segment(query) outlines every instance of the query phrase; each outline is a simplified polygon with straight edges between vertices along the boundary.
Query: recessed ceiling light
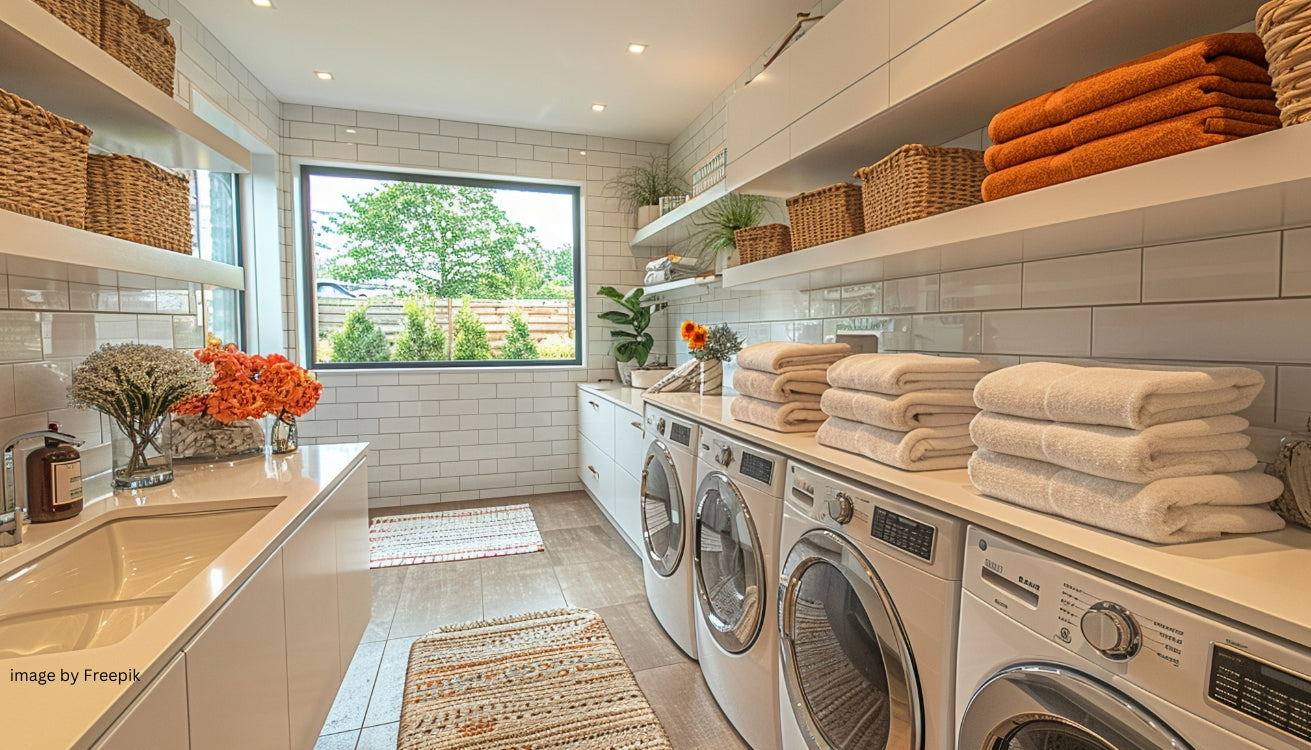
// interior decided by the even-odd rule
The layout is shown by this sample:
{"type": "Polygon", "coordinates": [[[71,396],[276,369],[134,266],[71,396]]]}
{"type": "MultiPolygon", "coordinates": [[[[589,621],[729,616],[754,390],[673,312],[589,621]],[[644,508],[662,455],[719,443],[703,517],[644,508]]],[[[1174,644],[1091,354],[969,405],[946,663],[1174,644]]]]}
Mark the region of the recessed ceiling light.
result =
{"type": "Polygon", "coordinates": [[[333,74],[328,71],[315,71],[316,77],[323,81],[333,80],[333,74]]]}
{"type": "Polygon", "coordinates": [[[272,8],[273,6],[272,0],[251,0],[252,4],[257,7],[264,8],[272,8]]]}
{"type": "Polygon", "coordinates": [[[353,128],[346,128],[344,132],[348,134],[356,134],[357,130],[353,128]]]}
{"type": "Polygon", "coordinates": [[[603,112],[606,108],[606,104],[595,103],[591,105],[592,111],[597,112],[603,112]]]}
{"type": "Polygon", "coordinates": [[[647,49],[647,45],[640,43],[629,43],[627,48],[630,53],[640,55],[647,49]]]}
{"type": "Polygon", "coordinates": [[[584,156],[588,153],[585,151],[580,151],[578,152],[580,156],[584,156]]]}

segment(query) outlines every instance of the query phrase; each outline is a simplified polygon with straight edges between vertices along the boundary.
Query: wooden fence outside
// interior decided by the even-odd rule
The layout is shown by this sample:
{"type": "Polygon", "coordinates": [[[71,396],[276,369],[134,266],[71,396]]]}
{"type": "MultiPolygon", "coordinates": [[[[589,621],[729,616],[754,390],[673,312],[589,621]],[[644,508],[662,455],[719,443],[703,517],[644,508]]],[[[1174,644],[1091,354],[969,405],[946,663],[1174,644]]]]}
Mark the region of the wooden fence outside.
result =
{"type": "MultiPolygon", "coordinates": [[[[471,300],[470,307],[486,328],[491,348],[498,351],[503,344],[510,312],[519,308],[528,323],[533,340],[540,343],[546,337],[563,337],[573,340],[575,324],[573,300],[526,300],[512,301],[490,300],[471,300]]],[[[390,341],[394,341],[404,325],[404,300],[390,297],[380,297],[369,299],[322,298],[317,298],[318,316],[318,329],[321,335],[330,335],[343,327],[346,315],[356,307],[366,306],[366,317],[379,326],[390,341]]],[[[448,342],[454,342],[452,322],[464,302],[458,299],[434,300],[431,307],[436,321],[446,332],[448,342]]]]}

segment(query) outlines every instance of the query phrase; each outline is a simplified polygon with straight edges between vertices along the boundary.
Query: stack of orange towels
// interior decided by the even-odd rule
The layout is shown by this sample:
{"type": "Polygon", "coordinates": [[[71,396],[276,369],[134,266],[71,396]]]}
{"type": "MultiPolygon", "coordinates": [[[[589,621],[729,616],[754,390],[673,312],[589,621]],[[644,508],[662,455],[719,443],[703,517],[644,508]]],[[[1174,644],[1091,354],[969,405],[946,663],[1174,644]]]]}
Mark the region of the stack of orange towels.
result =
{"type": "Polygon", "coordinates": [[[738,393],[729,406],[732,418],[782,432],[814,432],[826,417],[819,409],[821,396],[829,387],[826,374],[829,366],[851,353],[849,344],[814,344],[791,342],[765,342],[743,348],[737,355],[738,367],[733,376],[733,387],[738,393]]]}
{"type": "Polygon", "coordinates": [[[990,173],[982,187],[984,201],[996,199],[1217,144],[1281,127],[1261,38],[1252,33],[1223,33],[1205,36],[1141,57],[1001,111],[991,122],[987,131],[993,144],[985,153],[985,165],[990,173]]]}

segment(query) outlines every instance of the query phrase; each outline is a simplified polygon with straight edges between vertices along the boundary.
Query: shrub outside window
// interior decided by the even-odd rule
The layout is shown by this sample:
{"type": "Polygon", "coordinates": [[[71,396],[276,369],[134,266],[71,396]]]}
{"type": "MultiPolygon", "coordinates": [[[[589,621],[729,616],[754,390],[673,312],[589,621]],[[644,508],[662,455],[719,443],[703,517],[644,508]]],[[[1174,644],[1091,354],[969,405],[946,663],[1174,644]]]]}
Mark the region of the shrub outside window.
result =
{"type": "Polygon", "coordinates": [[[581,362],[578,326],[581,285],[580,189],[575,186],[304,165],[301,169],[302,211],[306,287],[307,349],[316,368],[532,365],[576,365],[581,362]]]}

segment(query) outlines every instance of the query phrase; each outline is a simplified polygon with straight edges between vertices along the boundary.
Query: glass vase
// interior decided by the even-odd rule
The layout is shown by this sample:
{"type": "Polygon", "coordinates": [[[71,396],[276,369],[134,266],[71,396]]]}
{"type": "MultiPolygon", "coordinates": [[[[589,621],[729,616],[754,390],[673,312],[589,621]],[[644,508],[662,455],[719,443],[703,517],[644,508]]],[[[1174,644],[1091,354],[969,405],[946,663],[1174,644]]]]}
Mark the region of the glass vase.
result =
{"type": "Polygon", "coordinates": [[[110,420],[112,483],[115,488],[137,489],[155,486],[171,482],[174,477],[171,449],[171,429],[169,416],[165,414],[152,422],[134,421],[125,426],[114,420],[110,420]]]}
{"type": "Polygon", "coordinates": [[[274,419],[269,440],[271,454],[285,454],[295,452],[298,448],[298,433],[295,416],[284,412],[274,419]]]}
{"type": "Polygon", "coordinates": [[[700,392],[701,396],[717,396],[722,394],[723,370],[723,362],[717,359],[700,360],[699,374],[700,392]]]}

